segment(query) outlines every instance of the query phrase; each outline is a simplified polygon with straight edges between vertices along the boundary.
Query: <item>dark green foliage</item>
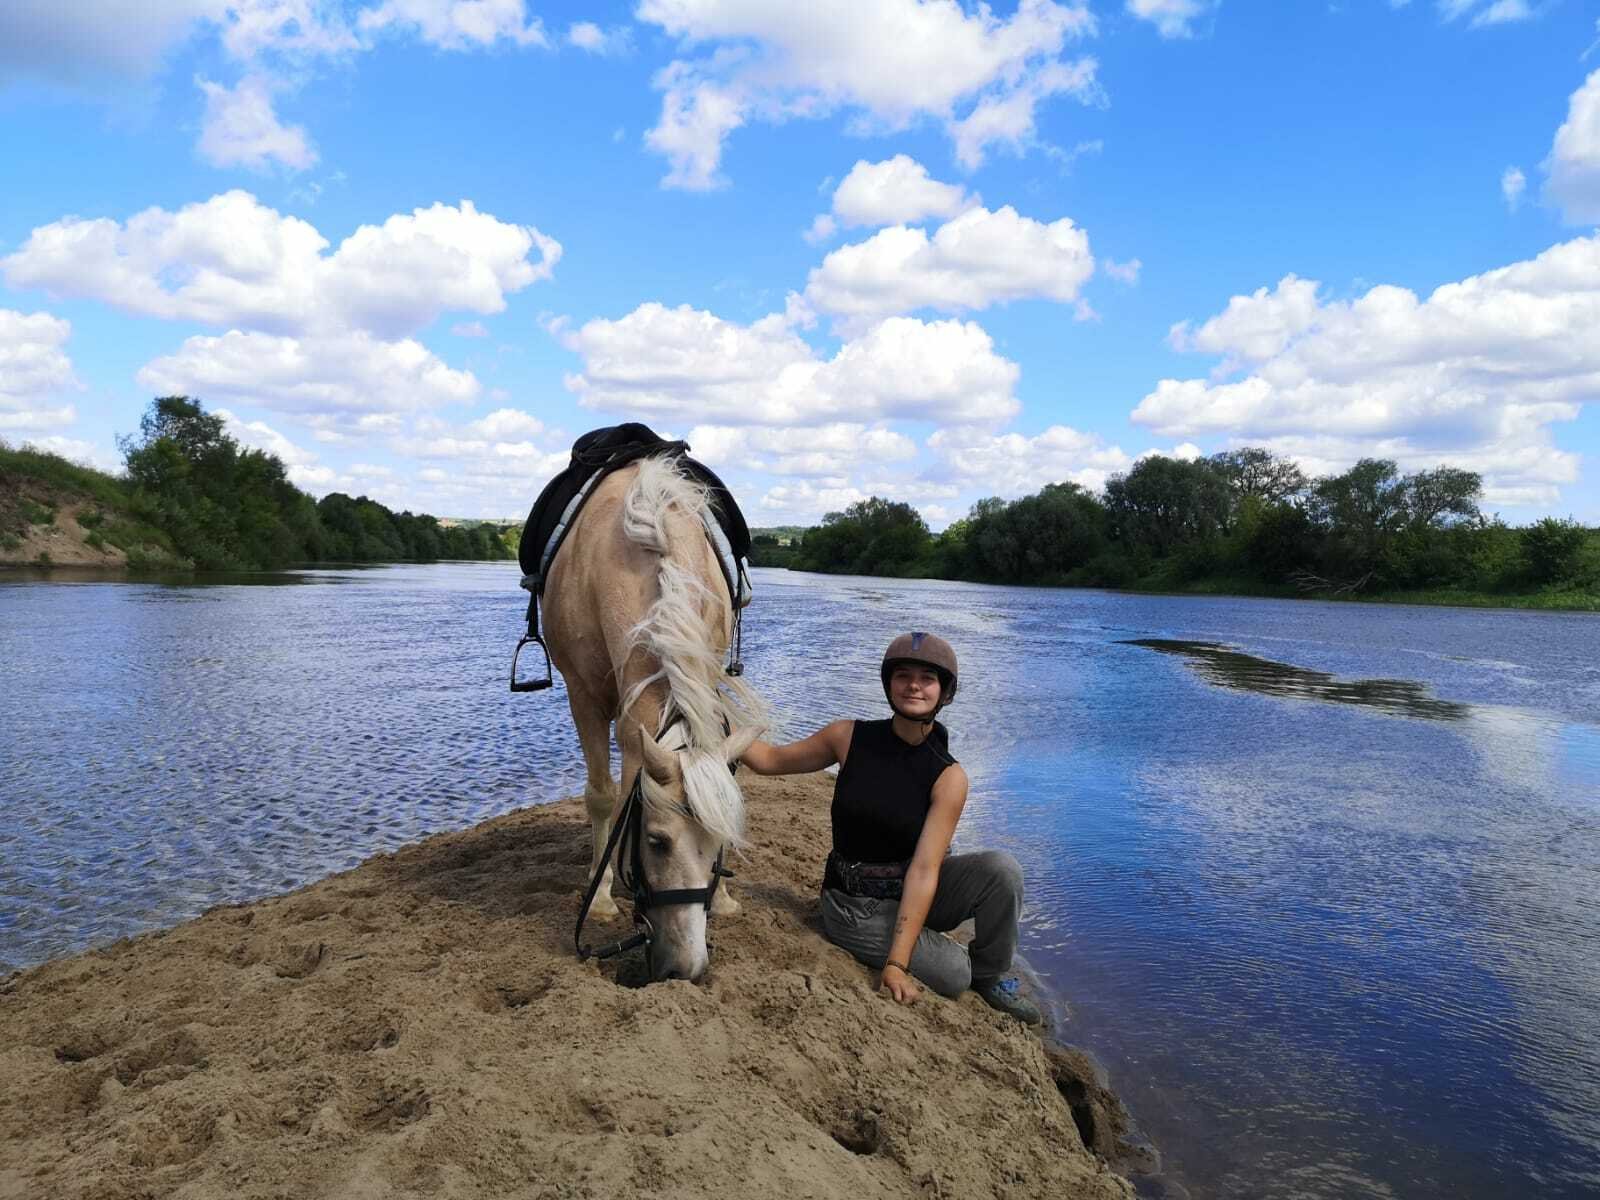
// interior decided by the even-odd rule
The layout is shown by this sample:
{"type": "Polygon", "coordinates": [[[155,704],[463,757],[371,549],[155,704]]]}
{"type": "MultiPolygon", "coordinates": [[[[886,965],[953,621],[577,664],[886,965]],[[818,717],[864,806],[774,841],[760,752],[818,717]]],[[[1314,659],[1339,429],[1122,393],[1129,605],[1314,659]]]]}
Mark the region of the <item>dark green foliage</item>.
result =
{"type": "Polygon", "coordinates": [[[1127,474],[1112,476],[1106,486],[1104,503],[1113,537],[1161,557],[1181,546],[1205,540],[1227,529],[1232,508],[1232,493],[1228,476],[1210,460],[1185,461],[1153,455],[1139,461],[1127,474]]]}
{"type": "Polygon", "coordinates": [[[809,532],[796,555],[794,564],[798,569],[839,573],[890,575],[909,575],[924,558],[933,539],[921,515],[911,505],[874,497],[853,504],[843,512],[828,513],[821,526],[809,532]]]}
{"type": "Polygon", "coordinates": [[[1545,585],[1574,579],[1578,572],[1580,556],[1586,540],[1585,530],[1573,521],[1547,517],[1521,531],[1522,548],[1527,564],[1529,580],[1536,585],[1545,585]]]}
{"type": "Polygon", "coordinates": [[[1600,532],[1549,519],[1522,531],[1482,517],[1477,505],[1482,488],[1477,474],[1448,467],[1406,475],[1388,460],[1364,460],[1343,474],[1310,481],[1291,463],[1261,449],[1247,448],[1189,462],[1150,456],[1108,483],[1103,501],[1077,485],[1058,482],[1016,502],[988,497],[934,538],[908,506],[874,498],[828,517],[807,533],[793,563],[797,569],[962,579],[992,582],[1328,595],[1418,594],[1444,599],[1508,593],[1533,585],[1566,585],[1558,606],[1600,583],[1600,532]]]}
{"type": "Polygon", "coordinates": [[[964,544],[966,563],[972,576],[1006,582],[1060,582],[1083,568],[1102,551],[1107,541],[1105,509],[1085,489],[1074,483],[1047,484],[1039,493],[1010,504],[991,498],[978,504],[960,534],[964,544]]]}
{"type": "MultiPolygon", "coordinates": [[[[120,480],[29,448],[13,450],[0,442],[0,471],[37,481],[50,491],[88,496],[102,507],[79,516],[92,544],[115,544],[127,553],[130,566],[263,569],[301,562],[431,561],[444,558],[504,560],[515,556],[504,527],[483,521],[443,526],[432,516],[393,512],[374,500],[335,493],[317,502],[290,483],[283,461],[268,452],[243,448],[227,434],[224,421],[187,396],[156,398],[141,420],[138,434],[121,440],[127,475],[120,480]]],[[[40,507],[24,496],[19,505],[40,507]]]]}

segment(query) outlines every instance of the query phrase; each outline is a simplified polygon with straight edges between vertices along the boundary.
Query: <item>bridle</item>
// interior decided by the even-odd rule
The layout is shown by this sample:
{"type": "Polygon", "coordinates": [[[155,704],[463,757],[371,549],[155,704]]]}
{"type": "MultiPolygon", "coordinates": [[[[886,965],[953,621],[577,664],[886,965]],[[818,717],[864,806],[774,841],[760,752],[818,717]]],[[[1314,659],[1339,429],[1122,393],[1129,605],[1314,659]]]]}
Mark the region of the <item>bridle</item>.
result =
{"type": "MultiPolygon", "coordinates": [[[[589,883],[579,914],[574,934],[574,944],[579,960],[611,958],[644,944],[648,959],[657,933],[645,914],[647,910],[669,905],[702,904],[708,915],[721,879],[734,877],[734,872],[724,868],[724,849],[720,847],[707,885],[700,888],[655,890],[651,888],[645,874],[642,853],[643,831],[643,765],[641,765],[614,824],[598,868],[589,883]],[[611,861],[613,852],[617,852],[617,876],[632,895],[634,925],[642,927],[629,936],[599,947],[584,944],[581,935],[592,904],[611,861]]],[[[737,764],[730,764],[730,771],[734,771],[737,764]]]]}

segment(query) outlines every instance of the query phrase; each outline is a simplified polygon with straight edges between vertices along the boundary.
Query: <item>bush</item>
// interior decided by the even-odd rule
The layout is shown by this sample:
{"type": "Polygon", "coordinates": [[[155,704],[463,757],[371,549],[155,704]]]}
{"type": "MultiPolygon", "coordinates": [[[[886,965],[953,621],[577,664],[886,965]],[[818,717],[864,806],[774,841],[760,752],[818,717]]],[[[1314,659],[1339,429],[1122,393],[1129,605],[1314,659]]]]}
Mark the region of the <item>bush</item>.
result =
{"type": "Polygon", "coordinates": [[[1573,520],[1546,517],[1521,531],[1522,548],[1530,582],[1540,586],[1570,580],[1578,571],[1580,554],[1587,539],[1586,531],[1573,520]]]}

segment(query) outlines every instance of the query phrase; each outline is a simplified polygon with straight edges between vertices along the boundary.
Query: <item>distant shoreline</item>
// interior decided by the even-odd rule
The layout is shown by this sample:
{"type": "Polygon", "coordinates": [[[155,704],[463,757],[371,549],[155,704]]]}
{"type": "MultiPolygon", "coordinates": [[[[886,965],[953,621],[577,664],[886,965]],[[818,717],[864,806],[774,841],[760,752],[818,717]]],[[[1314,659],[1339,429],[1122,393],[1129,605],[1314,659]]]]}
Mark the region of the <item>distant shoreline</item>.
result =
{"type": "Polygon", "coordinates": [[[1342,595],[1309,593],[1287,588],[1277,589],[1245,586],[1236,581],[1197,581],[1188,587],[1111,587],[1065,584],[1057,582],[1015,583],[930,576],[878,575],[808,571],[786,566],[770,566],[762,568],[828,578],[901,579],[912,581],[928,579],[944,582],[969,583],[985,586],[1071,591],[1090,591],[1129,595],[1163,595],[1199,598],[1269,599],[1364,604],[1371,604],[1567,612],[1600,612],[1600,592],[1573,591],[1505,594],[1437,589],[1416,591],[1342,595]]]}

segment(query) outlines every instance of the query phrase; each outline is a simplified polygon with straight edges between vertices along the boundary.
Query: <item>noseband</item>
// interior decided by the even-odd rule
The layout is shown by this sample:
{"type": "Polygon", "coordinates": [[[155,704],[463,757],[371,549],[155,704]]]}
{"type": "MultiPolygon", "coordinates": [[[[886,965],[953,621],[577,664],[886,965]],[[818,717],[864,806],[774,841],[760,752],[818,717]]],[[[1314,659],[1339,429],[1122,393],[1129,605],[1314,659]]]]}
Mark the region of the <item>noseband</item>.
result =
{"type": "Polygon", "coordinates": [[[641,766],[611,832],[599,867],[590,881],[580,910],[574,935],[575,948],[580,962],[592,958],[609,958],[643,945],[650,955],[656,932],[645,914],[647,910],[668,905],[702,904],[708,914],[720,880],[735,873],[723,868],[724,850],[719,848],[708,885],[700,888],[657,890],[651,888],[645,874],[642,856],[643,770],[641,766]],[[614,852],[618,852],[617,873],[623,884],[632,893],[633,923],[641,928],[630,936],[599,947],[584,944],[580,935],[614,852]]]}

